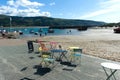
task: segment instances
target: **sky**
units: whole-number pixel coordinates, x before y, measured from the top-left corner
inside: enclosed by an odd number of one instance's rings
[[[120,0],[0,0],[0,14],[3,14],[13,16],[17,16],[28,17],[33,16],[31,17],[38,16],[44,16],[56,18],[73,19],[88,20],[101,21],[111,23],[116,22],[114,23],[120,22]]]

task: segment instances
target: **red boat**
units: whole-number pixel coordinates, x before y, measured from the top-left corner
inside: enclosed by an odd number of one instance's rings
[[[114,33],[120,33],[120,27],[114,29]]]

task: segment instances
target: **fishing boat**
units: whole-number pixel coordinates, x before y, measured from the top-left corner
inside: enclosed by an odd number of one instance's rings
[[[18,31],[20,35],[23,35],[23,32],[20,30]]]
[[[113,29],[114,31],[114,33],[120,33],[120,27]]]
[[[42,32],[42,31],[41,27],[38,31],[38,32]]]
[[[48,33],[54,33],[54,30],[50,28],[48,29]]]
[[[87,30],[88,27],[80,27],[79,26],[78,31],[83,31]]]
[[[30,34],[34,33],[34,30],[31,29],[29,32]]]
[[[38,35],[39,33],[38,32],[34,32],[34,35]]]

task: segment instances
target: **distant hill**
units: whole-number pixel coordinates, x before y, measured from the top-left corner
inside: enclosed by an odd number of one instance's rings
[[[12,16],[0,15],[0,26],[9,27],[10,25],[10,19],[11,21],[12,27],[14,27],[18,26],[16,27],[27,26],[25,27],[30,26],[55,26],[53,27],[58,26],[100,26],[106,24],[105,22],[101,22],[88,20],[84,20],[72,19],[63,19],[57,18],[45,17],[39,16],[41,17],[24,17]],[[10,18],[11,16],[11,20]]]
[[[116,23],[108,23],[104,25],[100,26],[103,27],[114,27],[112,26],[116,27],[120,27],[120,22]]]

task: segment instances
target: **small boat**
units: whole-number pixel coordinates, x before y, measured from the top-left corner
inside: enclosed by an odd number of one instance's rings
[[[78,28],[78,31],[83,31],[87,30],[87,27],[82,27]]]
[[[0,33],[2,33],[2,30],[0,30]]]
[[[54,33],[54,30],[52,29],[48,29],[48,33]]]
[[[38,35],[40,33],[36,32],[35,31],[34,35]]]
[[[38,32],[42,32],[42,31],[41,27],[38,31]]]
[[[23,32],[20,30],[18,31],[20,35],[23,35]]]
[[[113,29],[114,31],[114,33],[120,33],[120,27]]]
[[[31,29],[29,32],[30,34],[34,33],[34,30]]]

